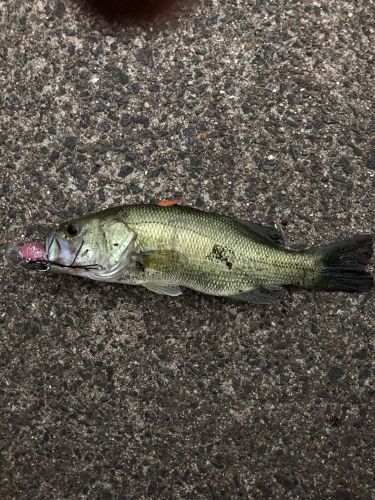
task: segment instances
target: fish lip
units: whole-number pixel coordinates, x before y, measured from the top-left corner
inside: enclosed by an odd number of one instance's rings
[[[45,240],[45,257],[47,262],[51,262],[49,256],[49,254],[52,242],[54,237],[55,237],[55,233],[53,232],[51,232],[47,234]]]
[[[45,239],[45,252],[46,260],[49,262],[51,262],[49,258],[49,254],[52,242],[55,237],[55,233],[53,232],[49,232],[51,233],[48,233]]]

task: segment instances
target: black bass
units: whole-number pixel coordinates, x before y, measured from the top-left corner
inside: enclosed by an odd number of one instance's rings
[[[343,241],[299,251],[284,248],[282,238],[275,229],[250,222],[239,221],[228,217],[181,206],[133,205],[112,208],[67,222],[46,237],[43,259],[39,248],[35,259],[29,254],[29,260],[45,261],[51,270],[97,280],[142,286],[157,293],[174,296],[180,295],[185,287],[202,293],[255,303],[273,303],[280,300],[288,287],[315,290],[361,292],[371,289],[374,285],[373,276],[365,270],[373,251],[373,239],[371,235],[358,235]]]

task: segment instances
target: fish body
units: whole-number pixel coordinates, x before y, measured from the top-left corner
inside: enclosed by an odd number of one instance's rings
[[[168,284],[173,283],[207,294],[223,296],[233,296],[269,284],[281,284],[303,280],[306,273],[310,274],[315,272],[315,258],[307,255],[299,255],[294,252],[284,250],[271,238],[266,235],[274,230],[250,226],[227,217],[178,206],[165,208],[161,207],[137,206],[126,210],[126,216],[129,227],[138,235],[136,251],[145,255],[145,276],[148,282]]]
[[[271,303],[280,300],[286,285],[310,289],[361,291],[371,288],[374,279],[364,269],[372,254],[372,237],[368,235],[360,236],[324,247],[300,251],[284,249],[281,236],[272,228],[190,208],[177,205],[166,206],[151,205],[132,205],[108,209],[64,224],[46,237],[46,258],[52,270],[63,272],[98,280],[143,286],[155,292],[170,295],[179,295],[184,287],[207,294],[258,303]]]

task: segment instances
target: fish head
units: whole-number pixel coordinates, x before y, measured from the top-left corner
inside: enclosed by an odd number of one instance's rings
[[[83,217],[64,223],[46,236],[45,247],[46,259],[51,270],[104,281],[116,281],[124,268],[128,265],[131,254],[134,247],[135,235],[121,218],[108,213]]]

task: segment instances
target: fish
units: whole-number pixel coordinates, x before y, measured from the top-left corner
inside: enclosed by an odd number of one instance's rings
[[[300,289],[324,291],[364,292],[374,288],[374,277],[366,270],[373,253],[373,238],[371,234],[356,235],[344,240],[301,250],[286,249],[282,236],[276,229],[253,222],[243,221],[213,212],[207,212],[178,204],[176,200],[164,200],[158,204],[142,204],[119,206],[74,219],[61,225],[46,236],[43,251],[39,245],[31,246],[27,244],[24,251],[30,261],[42,261],[47,263],[49,270],[100,281],[142,286],[151,291],[170,296],[179,296],[187,288],[204,294],[257,304],[271,304],[280,302],[291,289]],[[35,247],[35,257],[31,254]]]

